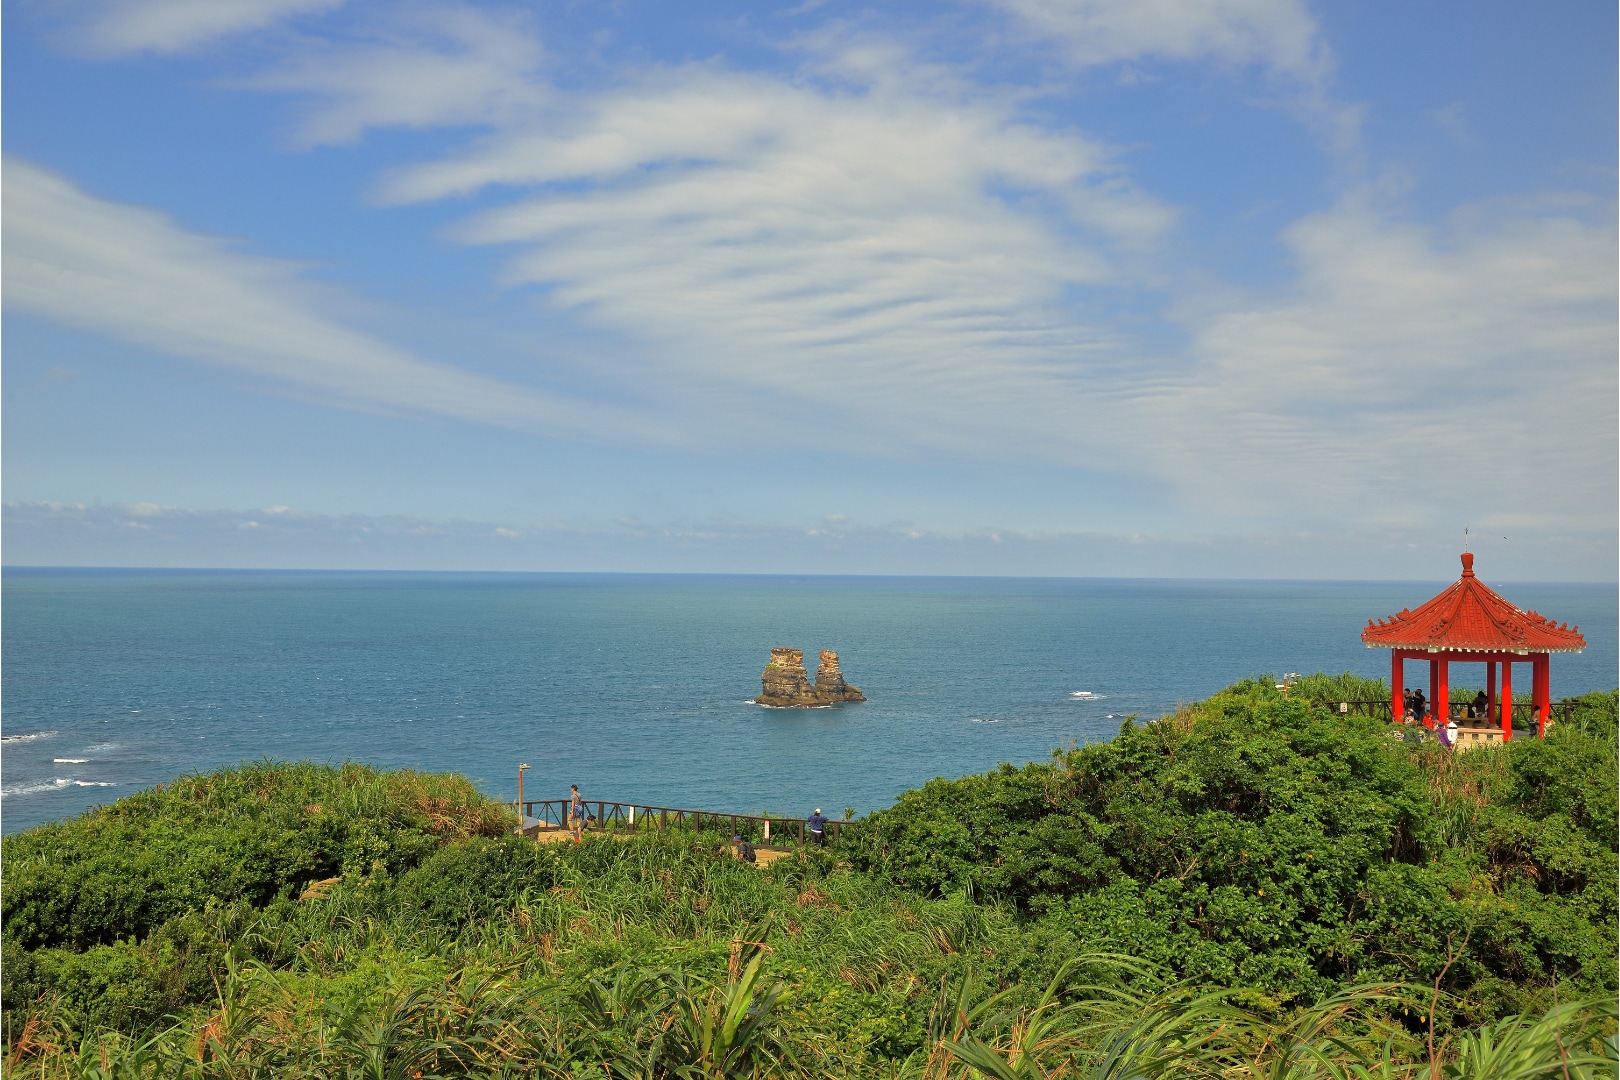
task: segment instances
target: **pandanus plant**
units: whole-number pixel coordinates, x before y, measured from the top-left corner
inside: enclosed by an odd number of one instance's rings
[[[1017,1010],[999,1009],[1010,991],[978,996],[970,973],[936,1006],[932,1053],[919,1071],[930,1080],[974,1076],[1005,1080],[1199,1080],[1613,1080],[1620,1065],[1616,1036],[1600,1037],[1601,1028],[1614,1026],[1613,1006],[1590,1001],[1559,1005],[1540,1017],[1515,1016],[1428,1046],[1393,1021],[1393,1008],[1421,1002],[1422,988],[1399,985],[1359,985],[1281,1019],[1269,1019],[1236,1005],[1242,993],[1161,982],[1152,970],[1129,958],[1096,956],[1065,964],[1033,1007]],[[1119,968],[1139,990],[1122,981],[1064,985],[1071,973],[1088,964]]]

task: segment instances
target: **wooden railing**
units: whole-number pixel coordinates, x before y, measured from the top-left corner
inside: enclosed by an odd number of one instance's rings
[[[1373,700],[1357,700],[1323,703],[1340,714],[1368,716],[1379,719],[1389,720],[1393,719],[1391,699],[1385,698]],[[1550,719],[1556,723],[1569,722],[1580,702],[1573,700],[1566,700],[1550,704]],[[1535,727],[1534,707],[1531,703],[1516,702],[1512,705],[1514,722],[1526,727]],[[1449,719],[1466,720],[1467,704],[1462,702],[1451,702]]]
[[[601,800],[584,800],[584,805],[590,818],[586,826],[593,830],[634,831],[649,829],[689,828],[695,831],[709,829],[754,842],[775,842],[795,840],[802,844],[811,839],[808,819],[774,815],[754,815],[652,806],[646,804]],[[551,827],[566,828],[570,799],[525,800],[522,805],[523,816]],[[823,826],[827,840],[836,840],[847,823],[828,819]]]

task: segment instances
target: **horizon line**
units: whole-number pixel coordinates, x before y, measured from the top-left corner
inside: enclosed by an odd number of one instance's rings
[[[1450,578],[1359,578],[1257,577],[1172,575],[952,574],[926,574],[850,572],[744,571],[566,570],[401,568],[205,566],[155,566],[84,564],[65,565],[0,563],[0,574],[20,572],[266,573],[281,574],[365,574],[388,575],[420,574],[566,576],[757,578],[853,578],[935,580],[1118,581],[1158,581],[1273,583],[1354,584],[1430,584]],[[1503,579],[1496,579],[1505,585],[1564,585],[1620,587],[1620,580],[1564,579]]]

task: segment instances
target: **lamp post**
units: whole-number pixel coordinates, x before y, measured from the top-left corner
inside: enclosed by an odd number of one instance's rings
[[[524,811],[523,794],[524,774],[531,766],[526,763],[520,763],[518,767],[518,803],[517,807],[520,819],[520,830],[522,829],[526,815]]]

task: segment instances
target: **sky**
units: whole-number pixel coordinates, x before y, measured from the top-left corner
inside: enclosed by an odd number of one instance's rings
[[[67,565],[1447,580],[1467,542],[1485,579],[1615,581],[1619,556],[1616,5],[1265,0],[966,0],[928,4],[744,3],[458,4],[427,0],[26,0],[6,6],[3,45],[3,548],[6,565]]]

